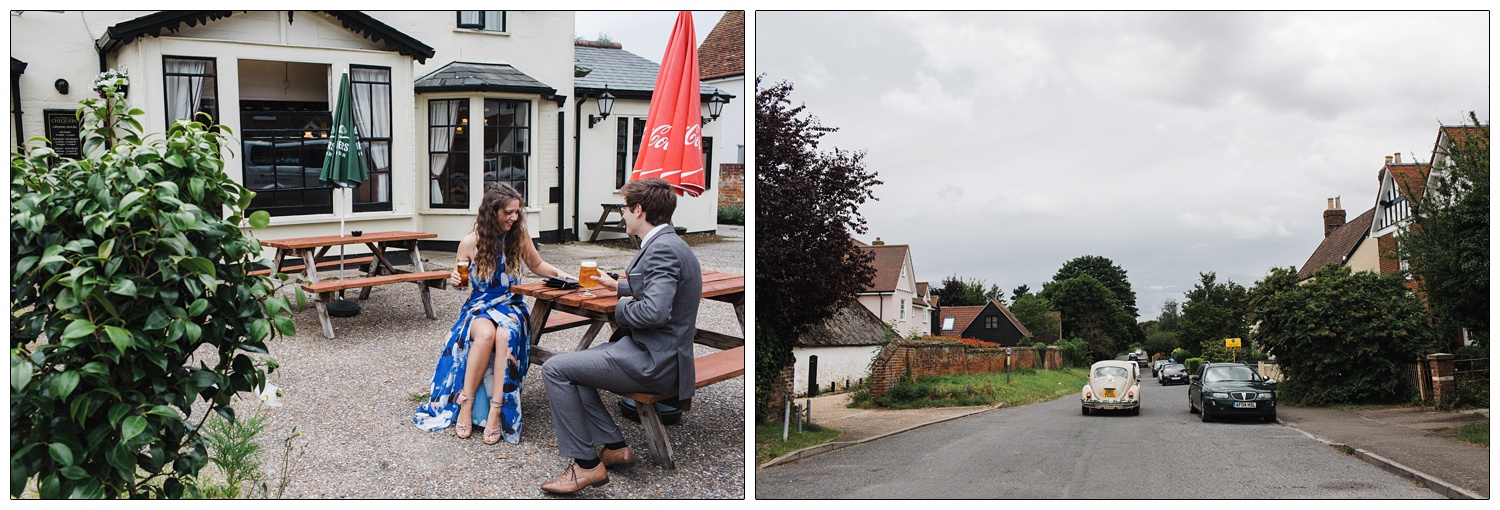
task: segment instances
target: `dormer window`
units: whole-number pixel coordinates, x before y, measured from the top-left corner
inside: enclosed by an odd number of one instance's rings
[[[943,331],[952,331],[954,327],[955,318],[950,316],[951,317],[943,317],[942,328]]]

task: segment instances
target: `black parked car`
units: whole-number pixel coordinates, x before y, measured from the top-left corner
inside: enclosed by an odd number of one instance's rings
[[[1169,363],[1162,366],[1157,372],[1157,377],[1160,385],[1179,384],[1186,384],[1190,381],[1184,365],[1179,363]]]
[[[1206,363],[1190,378],[1188,395],[1191,413],[1201,413],[1202,421],[1207,422],[1218,416],[1257,416],[1268,422],[1276,421],[1276,383],[1259,375],[1255,370],[1245,363]]]

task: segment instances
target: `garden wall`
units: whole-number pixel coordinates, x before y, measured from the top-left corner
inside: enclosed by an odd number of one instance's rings
[[[961,375],[1004,371],[1006,354],[1003,347],[981,347],[958,344],[949,341],[919,340],[894,341],[889,343],[876,359],[871,368],[871,393],[878,396],[886,393],[903,377],[917,377],[935,375]],[[1045,368],[1037,362],[1035,350],[1030,347],[1012,347],[1011,368]],[[1055,357],[1057,349],[1053,348],[1047,353],[1047,357]]]

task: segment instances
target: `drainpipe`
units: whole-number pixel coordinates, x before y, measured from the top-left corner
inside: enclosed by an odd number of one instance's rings
[[[585,94],[579,94],[575,101],[575,151],[574,170],[573,219],[574,242],[582,238],[579,220],[579,216],[581,169],[581,108],[586,99]]]
[[[566,198],[563,193],[565,180],[565,111],[560,110],[557,115],[557,126],[558,132],[557,155],[558,160],[557,173],[559,196],[559,201],[557,205],[557,243],[566,241],[564,234],[564,209],[566,202]]]

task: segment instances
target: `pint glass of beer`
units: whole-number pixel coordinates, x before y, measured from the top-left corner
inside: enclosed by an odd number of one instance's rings
[[[599,274],[596,261],[592,260],[584,260],[580,262],[579,281],[579,285],[585,289],[582,296],[589,297],[594,297],[595,295],[591,293],[591,288],[600,284],[591,277]]]
[[[456,289],[463,290],[469,286],[470,272],[470,261],[468,260],[460,259],[456,261],[456,269],[460,277],[460,282]]]

